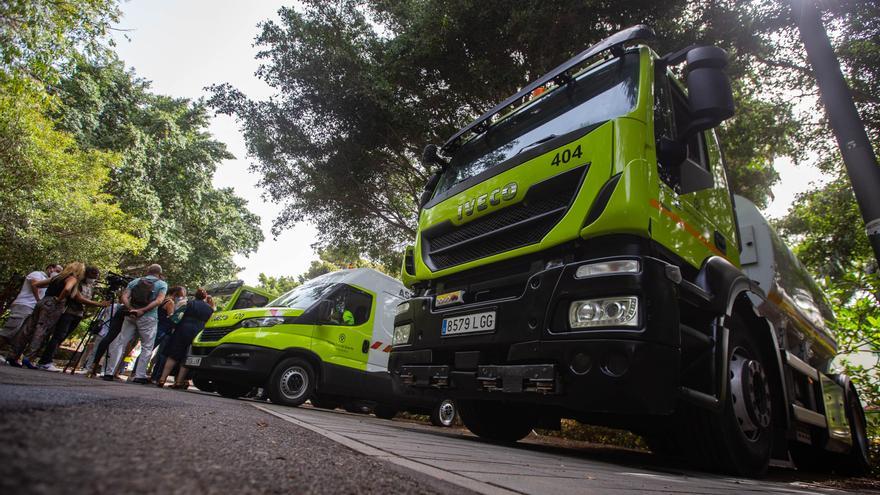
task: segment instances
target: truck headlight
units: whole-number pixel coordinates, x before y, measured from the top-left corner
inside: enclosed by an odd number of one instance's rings
[[[402,303],[396,307],[396,311],[395,316],[403,314],[409,311],[410,307],[410,306],[409,302],[404,302]]]
[[[638,260],[613,260],[611,261],[587,264],[578,267],[575,274],[575,278],[580,279],[598,275],[617,273],[638,273],[640,268]]]
[[[571,303],[569,313],[569,321],[571,328],[610,327],[638,327],[638,297],[634,296],[619,297],[595,299],[575,301]]]
[[[261,318],[254,318],[246,319],[241,322],[241,327],[245,328],[266,327],[271,327],[280,324],[284,323],[284,317],[263,317]]]
[[[411,324],[405,324],[398,326],[394,327],[394,331],[393,336],[392,345],[396,345],[409,343],[411,332]]]

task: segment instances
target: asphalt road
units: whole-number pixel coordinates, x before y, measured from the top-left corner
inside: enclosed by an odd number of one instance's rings
[[[481,442],[463,429],[443,429],[401,420],[387,421],[368,416],[307,408],[286,408],[262,402],[224,399],[210,394],[176,391],[5,367],[0,367],[0,493],[281,493],[588,493],[853,493],[841,488],[840,480],[817,480],[791,470],[774,469],[765,481],[737,479],[693,471],[646,453],[532,436],[514,447]]]
[[[0,371],[0,494],[66,494],[175,493],[191,495],[207,493],[241,494],[258,493],[462,493],[461,489],[354,451],[330,439],[254,408],[249,401],[226,400],[217,396],[64,375],[1,366]]]

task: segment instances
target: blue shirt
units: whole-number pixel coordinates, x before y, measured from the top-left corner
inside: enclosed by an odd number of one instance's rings
[[[147,275],[145,278],[153,281],[153,288],[151,293],[150,302],[154,301],[159,295],[159,293],[166,294],[168,286],[166,282],[152,275]],[[158,307],[154,307],[142,315],[146,317],[158,318]],[[128,284],[127,288],[130,296],[130,291],[138,284],[141,278],[137,278]]]

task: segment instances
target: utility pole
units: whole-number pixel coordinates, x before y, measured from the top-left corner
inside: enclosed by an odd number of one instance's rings
[[[866,231],[876,259],[880,264],[880,167],[843,75],[837,58],[833,50],[814,0],[791,0],[792,8],[809,61],[813,68],[821,97],[851,182],[856,199],[866,226]]]

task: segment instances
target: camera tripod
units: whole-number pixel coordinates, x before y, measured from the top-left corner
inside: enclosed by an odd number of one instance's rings
[[[76,347],[74,352],[62,371],[62,373],[66,373],[70,367],[70,373],[74,374],[78,364],[84,356],[79,353],[86,351],[91,343],[95,340],[95,336],[99,333],[104,325],[108,325],[113,321],[116,302],[115,292],[108,290],[105,294],[110,303],[107,318],[102,321],[98,318],[104,313],[103,309],[99,311],[93,316],[88,325],[87,330]],[[102,357],[96,355],[94,360],[98,361]]]

